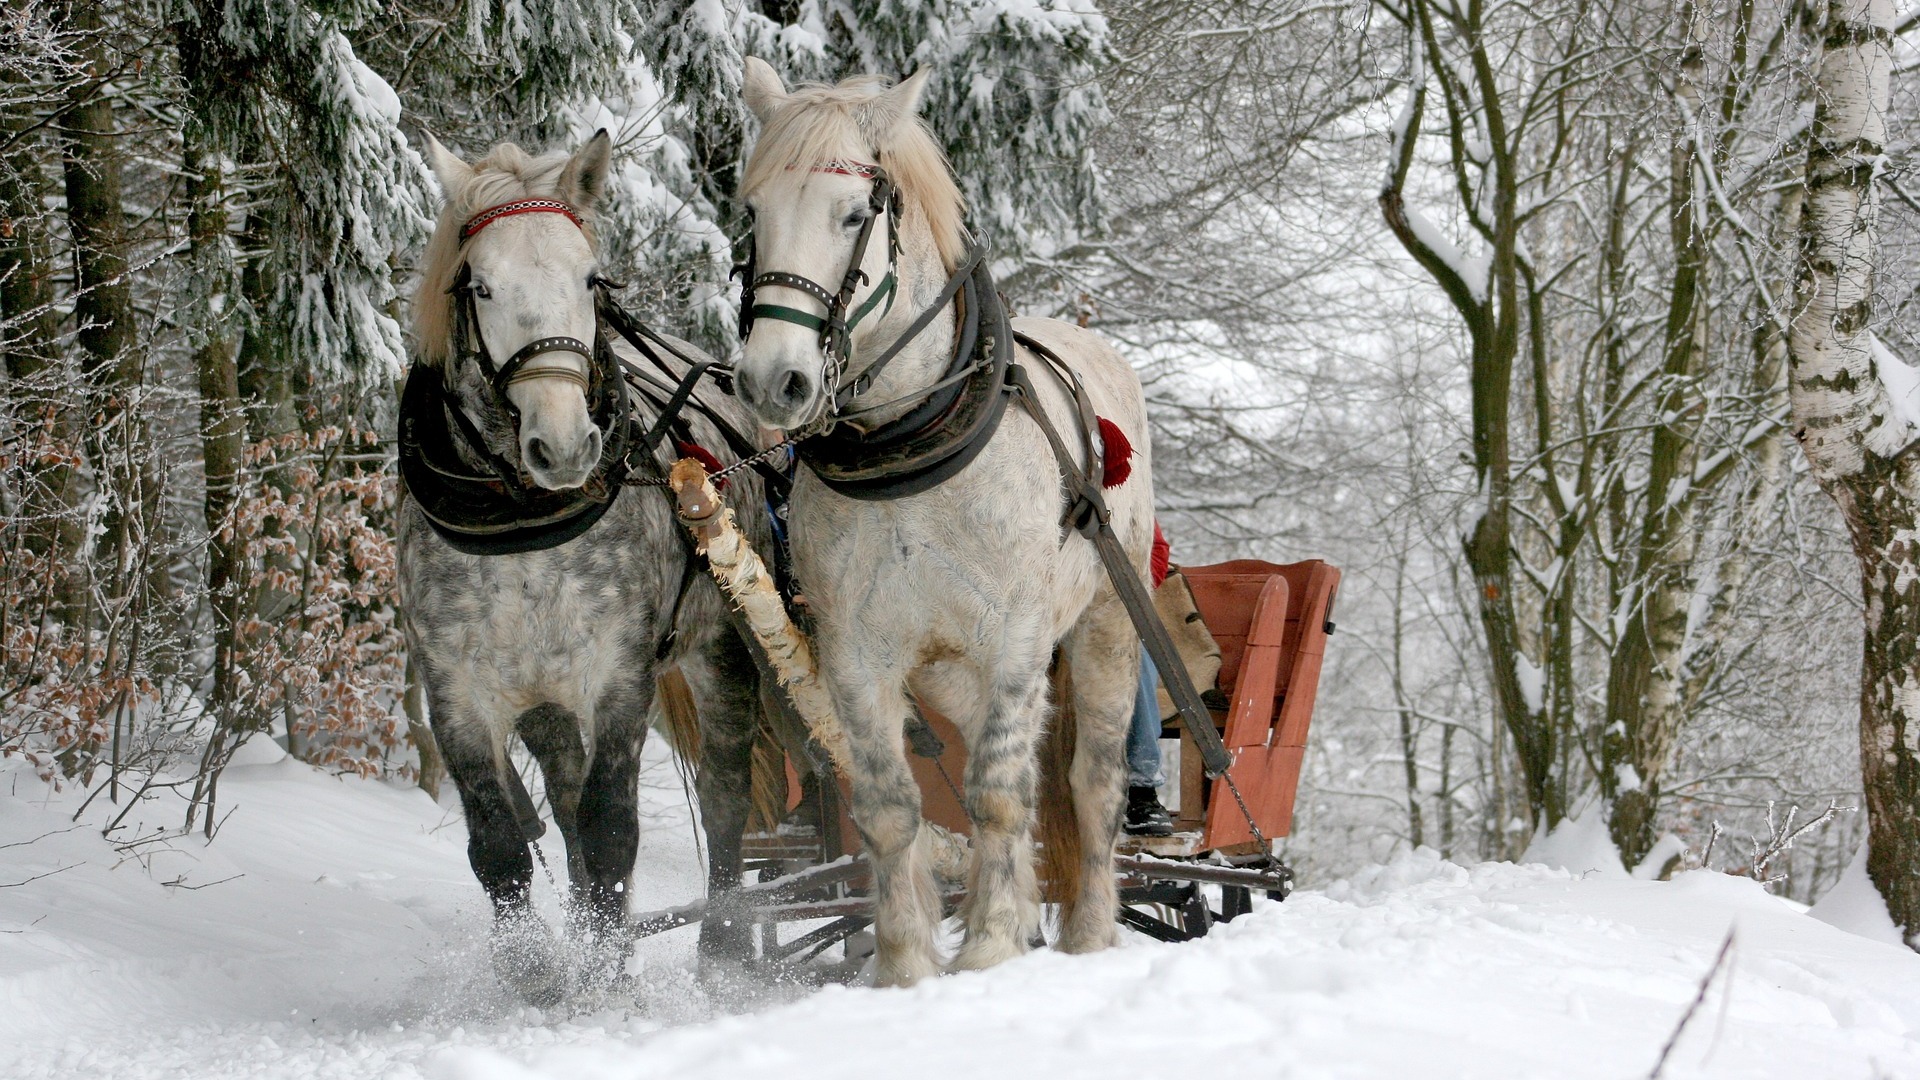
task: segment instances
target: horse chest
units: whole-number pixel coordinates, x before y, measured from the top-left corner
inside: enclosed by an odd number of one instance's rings
[[[801,583],[823,618],[846,626],[859,625],[893,640],[975,642],[999,637],[1010,625],[1026,626],[1054,640],[1079,616],[1101,579],[1089,545],[1075,537],[1063,536],[1053,515],[1006,513],[1007,484],[976,491],[960,490],[974,485],[952,482],[936,495],[886,503],[860,503],[831,496],[812,498],[795,508],[794,555]],[[1042,487],[1038,497],[1051,501],[1054,493]]]
[[[465,696],[488,711],[514,713],[550,701],[586,716],[604,687],[631,660],[626,625],[632,621],[633,598],[611,580],[573,573],[557,559],[513,556],[465,562],[460,573],[441,565],[439,573],[414,573],[407,600],[419,635],[461,686]]]

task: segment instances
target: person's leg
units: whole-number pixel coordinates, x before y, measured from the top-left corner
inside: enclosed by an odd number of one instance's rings
[[[1159,740],[1163,725],[1157,702],[1158,670],[1143,647],[1139,683],[1126,748],[1129,787],[1156,787],[1165,781]]]
[[[1124,831],[1133,835],[1165,836],[1173,832],[1171,814],[1160,804],[1156,789],[1165,779],[1159,742],[1163,724],[1157,700],[1158,674],[1151,658],[1143,647],[1140,677],[1133,714],[1126,744],[1129,789]]]

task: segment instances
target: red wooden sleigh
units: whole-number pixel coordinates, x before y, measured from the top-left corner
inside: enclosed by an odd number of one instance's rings
[[[1233,761],[1230,772],[1263,836],[1273,841],[1289,834],[1340,572],[1320,559],[1283,565],[1256,560],[1237,560],[1204,566],[1182,567],[1202,619],[1222,651],[1214,720]],[[1151,907],[1158,915],[1123,909],[1123,921],[1147,934],[1175,940],[1203,935],[1210,923],[1246,912],[1254,888],[1282,896],[1287,875],[1234,869],[1232,864],[1263,856],[1224,779],[1206,780],[1197,747],[1175,715],[1162,734],[1181,741],[1175,836],[1162,838],[1123,837],[1116,862],[1124,904]],[[859,838],[846,811],[848,796],[843,781],[822,791],[817,826],[748,834],[743,853],[765,881],[816,869],[859,852]],[[971,832],[963,804],[967,749],[953,724],[930,710],[908,761],[921,787],[924,818],[959,834]],[[779,944],[776,924],[792,917],[842,914],[845,925],[861,924],[859,898],[780,904],[763,926],[762,947],[769,957],[795,956],[794,943]],[[788,810],[800,806],[802,785],[790,759],[787,768]],[[835,889],[843,893],[860,878],[834,872]],[[1202,883],[1220,888],[1220,908],[1212,909]]]

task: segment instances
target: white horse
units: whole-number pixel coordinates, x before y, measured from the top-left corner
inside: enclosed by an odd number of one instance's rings
[[[910,692],[955,721],[967,741],[966,806],[975,828],[963,944],[950,967],[980,969],[1023,953],[1039,932],[1039,897],[1031,840],[1055,649],[1064,662],[1071,790],[1039,792],[1052,896],[1063,904],[1057,947],[1074,953],[1114,943],[1117,900],[1110,859],[1124,797],[1123,741],[1134,696],[1140,645],[1090,542],[1061,524],[1066,502],[1061,471],[1040,426],[1015,404],[971,463],[929,490],[882,502],[846,497],[805,469],[796,481],[790,514],[794,570],[815,619],[816,651],[852,746],[852,811],[876,871],[876,982],[907,985],[940,969],[934,935],[941,916],[916,786],[902,749]],[[760,299],[773,301],[752,324],[736,374],[741,398],[764,424],[791,431],[810,429],[835,410],[835,387],[857,388],[846,411],[887,405],[860,418],[870,428],[904,416],[923,402],[951,369],[961,318],[947,305],[865,386],[867,367],[923,313],[943,304],[943,286],[968,260],[962,200],[943,155],[916,114],[925,70],[890,89],[871,77],[788,92],[769,65],[749,59],[744,95],[764,128],[749,158],[742,191],[754,214]],[[1136,572],[1144,574],[1153,526],[1143,393],[1130,365],[1097,335],[1064,322],[1023,318],[1012,325],[1058,354],[1083,382],[1093,407],[1136,446],[1130,479],[1107,492],[1113,523]],[[1022,347],[1016,359],[1028,370],[1042,407],[1082,465],[1087,465],[1074,399],[1040,359]],[[830,313],[832,285],[854,286],[838,314],[857,313],[843,355],[828,363],[821,334],[802,323]],[[882,177],[898,191],[898,201],[873,198]],[[847,274],[859,246],[864,282]]]

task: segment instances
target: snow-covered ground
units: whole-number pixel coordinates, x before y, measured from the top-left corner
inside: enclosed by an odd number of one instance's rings
[[[1697,872],[1667,883],[1504,863],[1458,868],[1425,851],[1270,905],[1198,942],[1167,946],[1130,936],[1122,949],[1084,958],[1039,952],[990,972],[945,978],[908,990],[783,988],[746,1001],[709,994],[695,973],[690,930],[643,942],[633,996],[585,1001],[546,1015],[516,1006],[493,984],[482,939],[484,899],[466,867],[459,816],[414,791],[328,776],[275,756],[266,746],[222,780],[222,806],[233,810],[213,845],[178,839],[121,852],[72,820],[77,794],[51,795],[26,771],[0,771],[0,846],[0,897],[0,1078],[309,1077],[501,1080],[703,1077],[1237,1076],[1319,1078],[1646,1077],[1730,928],[1737,930],[1731,969],[1719,977],[1667,1063],[1667,1077],[1920,1077],[1920,956],[1816,921],[1746,880]],[[636,906],[657,907],[698,894],[699,872],[684,800],[664,759],[651,765]],[[99,823],[104,796],[81,819]]]

